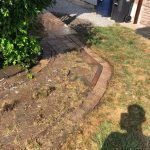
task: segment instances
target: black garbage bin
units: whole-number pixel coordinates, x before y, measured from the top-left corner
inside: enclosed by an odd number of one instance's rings
[[[114,0],[113,3],[111,18],[111,19],[116,21],[117,22],[127,22],[131,21],[131,16],[130,16],[134,1],[135,0]]]

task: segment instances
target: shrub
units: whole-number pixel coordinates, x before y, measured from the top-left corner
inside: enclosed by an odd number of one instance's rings
[[[32,64],[36,62],[38,56],[40,55],[41,49],[37,40],[35,37],[29,35],[29,29],[30,25],[34,22],[39,12],[44,8],[49,5],[53,4],[55,0],[0,0],[0,7],[1,5],[0,12],[0,66],[5,66],[13,64],[13,65],[20,64],[25,66],[28,67]]]

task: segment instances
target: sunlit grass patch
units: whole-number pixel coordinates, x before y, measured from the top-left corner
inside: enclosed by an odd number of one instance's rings
[[[114,75],[107,91],[103,99],[104,104],[107,108],[107,112],[114,113],[117,108],[122,108],[123,110],[127,110],[128,106],[134,104],[141,106],[145,110],[146,114],[146,121],[143,125],[143,131],[147,136],[150,135],[150,108],[149,110],[150,104],[150,55],[144,52],[147,46],[143,41],[147,39],[143,39],[132,30],[130,29],[119,26],[115,26],[111,27],[98,27],[91,29],[87,37],[87,41],[91,46],[94,52],[110,61],[114,68]],[[105,118],[100,119],[104,120],[100,125],[100,130],[96,132],[92,138],[99,146],[97,146],[101,149],[103,144],[107,137],[111,132],[115,132],[119,131],[120,133],[125,130],[120,130],[119,125],[118,127],[119,119],[116,120],[115,113],[114,116],[106,115]],[[117,115],[121,115],[122,112],[118,112]],[[135,142],[132,146],[136,146]],[[109,150],[109,145],[107,149]]]

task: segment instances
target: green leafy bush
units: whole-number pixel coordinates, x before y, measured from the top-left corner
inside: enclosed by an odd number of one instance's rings
[[[41,49],[37,40],[35,37],[29,35],[29,29],[30,25],[34,22],[39,12],[45,7],[53,4],[55,0],[0,0],[0,52],[0,67],[9,65],[14,64],[12,65],[19,64],[23,65],[27,67],[28,67],[34,63],[36,62],[38,56],[40,55]]]

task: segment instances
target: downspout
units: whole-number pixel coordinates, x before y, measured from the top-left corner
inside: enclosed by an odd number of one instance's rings
[[[143,4],[143,0],[139,0],[136,12],[134,20],[134,24],[137,24],[141,10],[142,4]]]

